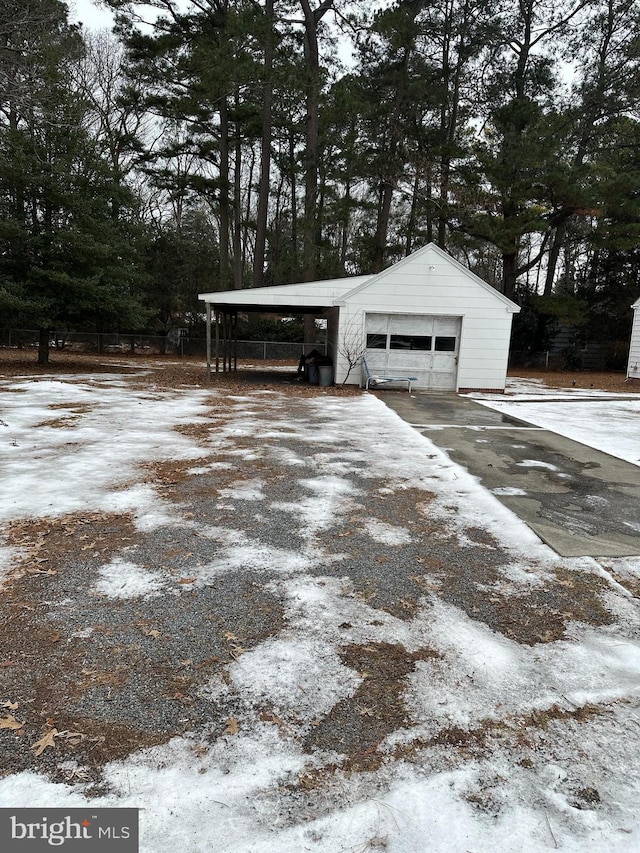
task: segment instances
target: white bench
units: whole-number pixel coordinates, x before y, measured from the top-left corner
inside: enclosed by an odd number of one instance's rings
[[[406,384],[408,392],[411,393],[411,383],[417,381],[417,377],[382,375],[372,374],[365,359],[363,359],[363,367],[366,378],[365,389],[374,388],[392,383],[399,383]]]

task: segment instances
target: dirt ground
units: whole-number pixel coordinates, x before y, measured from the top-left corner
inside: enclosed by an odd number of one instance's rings
[[[149,381],[157,387],[202,386],[207,383],[205,359],[181,358],[176,356],[104,355],[52,351],[49,366],[37,365],[37,353],[36,349],[22,350],[11,348],[0,348],[0,378],[25,375],[82,373],[87,372],[103,373],[124,372],[149,365]],[[625,373],[618,371],[569,371],[514,369],[509,371],[510,378],[536,379],[551,387],[564,388],[586,388],[617,393],[640,393],[640,382],[627,379]],[[279,385],[288,381],[299,396],[317,393],[317,389],[295,383],[296,362],[258,361],[240,361],[234,380],[243,384],[258,379],[264,385],[264,372],[270,373],[270,380]],[[229,388],[229,374],[212,374],[211,383],[223,382]],[[337,386],[330,393],[357,393],[357,388]],[[291,371],[283,371],[282,367],[290,367]]]

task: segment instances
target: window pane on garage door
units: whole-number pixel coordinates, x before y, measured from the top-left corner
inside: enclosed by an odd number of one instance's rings
[[[367,349],[386,349],[387,345],[387,334],[368,333],[367,336],[366,345]]]
[[[432,346],[432,336],[402,335],[396,335],[392,334],[390,337],[390,349],[419,350],[430,351]]]
[[[456,348],[456,336],[436,336],[434,348],[436,351],[447,352],[455,352]]]

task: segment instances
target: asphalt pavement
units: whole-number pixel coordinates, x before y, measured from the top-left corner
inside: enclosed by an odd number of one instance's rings
[[[487,408],[470,398],[452,393],[387,391],[378,394],[385,403],[473,475],[504,504],[529,525],[542,540],[562,556],[622,557],[640,555],[640,467],[528,423]]]

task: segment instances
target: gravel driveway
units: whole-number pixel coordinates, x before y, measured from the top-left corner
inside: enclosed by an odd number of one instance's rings
[[[54,780],[84,784],[85,796],[106,796],[111,786],[103,771],[108,763],[183,735],[200,753],[266,726],[301,756],[304,767],[280,789],[273,809],[279,821],[307,820],[326,810],[337,774],[380,784],[375,775],[405,761],[426,768],[446,755],[450,766],[492,753],[496,738],[513,750],[513,762],[535,763],[538,736],[554,725],[561,740],[571,728],[603,713],[595,701],[571,699],[571,679],[546,699],[550,663],[483,708],[482,689],[433,628],[448,613],[534,660],[544,646],[576,638],[576,629],[632,636],[638,633],[638,617],[624,590],[594,562],[564,561],[532,543],[498,503],[468,508],[477,490],[444,455],[395,416],[374,396],[332,389],[226,384],[224,379],[210,389],[197,389],[200,410],[172,432],[190,450],[176,458],[169,431],[151,457],[131,464],[128,481],[112,485],[111,493],[150,489],[157,513],[107,511],[88,500],[87,511],[6,520],[3,538],[13,557],[3,597],[0,701],[5,701],[1,770],[6,776],[29,768]],[[124,385],[141,400],[191,392],[137,376]],[[456,691],[480,696],[477,711],[461,713],[458,700],[442,700]],[[84,416],[76,400],[75,424],[62,406],[57,413],[65,429],[81,430]],[[345,800],[360,796],[353,784]]]

